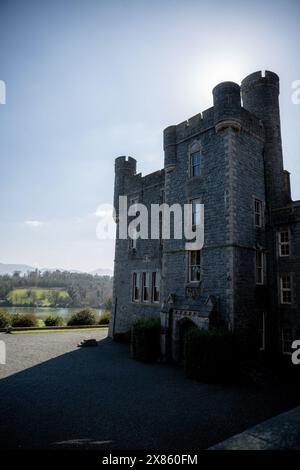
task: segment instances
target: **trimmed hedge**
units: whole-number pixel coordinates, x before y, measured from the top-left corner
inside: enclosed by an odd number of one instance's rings
[[[64,325],[64,321],[62,317],[60,316],[52,316],[50,315],[44,320],[45,326],[51,327],[52,326],[62,326]]]
[[[9,313],[5,310],[0,309],[0,328],[5,328],[9,326],[11,322],[11,317]]]
[[[81,310],[80,310],[72,315],[68,322],[68,326],[87,325],[94,325],[97,323],[96,318],[95,312],[90,308],[85,308]]]
[[[111,315],[110,311],[106,310],[104,311],[100,314],[99,324],[101,325],[105,324],[103,325],[109,324]]]
[[[231,382],[237,379],[239,375],[238,352],[233,334],[223,329],[203,330],[196,328],[192,328],[186,335],[184,345],[184,364],[185,372],[187,377],[201,381],[210,382],[218,382],[222,383]]]
[[[139,320],[132,325],[131,336],[131,354],[133,359],[138,360],[144,362],[155,362],[159,359],[161,354],[160,347],[160,327],[161,329],[160,319],[152,318],[147,319],[143,319]]]
[[[37,327],[38,325],[38,321],[36,317],[33,313],[27,313],[25,314],[16,314],[12,315],[11,322],[11,326],[14,327]]]

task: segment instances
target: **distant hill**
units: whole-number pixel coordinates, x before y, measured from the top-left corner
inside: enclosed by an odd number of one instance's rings
[[[36,268],[29,265],[21,264],[10,264],[0,263],[0,275],[6,274],[11,275],[17,271],[23,275],[28,272],[35,271]],[[89,272],[89,274],[102,276],[106,275],[110,276],[114,275],[112,269],[106,268],[99,268]],[[83,273],[82,271],[70,269],[71,270],[67,270],[59,268],[39,268],[39,272],[43,273],[46,271],[51,272],[55,272],[56,270],[63,271],[67,271],[71,273]]]
[[[0,275],[3,274],[7,274],[11,275],[16,271],[18,271],[22,273],[20,274],[24,274],[28,272],[29,271],[35,271],[35,268],[31,266],[23,264],[10,264],[0,263]]]
[[[98,275],[102,276],[104,275],[113,276],[113,270],[108,268],[99,268],[89,272],[93,275]]]

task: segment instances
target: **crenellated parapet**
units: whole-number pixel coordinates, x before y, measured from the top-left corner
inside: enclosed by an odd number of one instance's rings
[[[128,157],[124,156],[120,156],[115,159],[115,173],[121,174],[125,176],[133,176],[137,173],[136,172],[137,163],[135,159],[129,156]]]

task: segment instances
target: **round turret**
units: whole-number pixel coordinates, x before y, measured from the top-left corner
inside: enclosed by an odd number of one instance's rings
[[[255,115],[262,120],[279,120],[279,76],[273,72],[267,71],[265,72],[265,76],[263,76],[261,71],[249,75],[242,81],[241,88],[243,107]]]
[[[262,121],[264,129],[265,142],[264,149],[264,156],[266,180],[266,187],[268,203],[272,208],[284,205],[286,200],[285,179],[283,171],[283,164],[281,134],[279,100],[279,76],[273,72],[266,71],[264,76],[260,71],[247,76],[242,82],[241,88],[243,107]]]
[[[167,127],[164,131],[163,139],[164,147],[164,154],[165,156],[164,161],[164,165],[165,169],[172,168],[176,165],[176,125],[175,125]]]
[[[233,82],[222,82],[216,86],[213,90],[214,114],[214,119],[216,127],[222,123],[226,126],[226,121],[229,125],[231,122],[231,127],[239,126],[241,109],[241,105],[240,86]]]
[[[115,173],[114,196],[114,205],[116,216],[116,220],[118,220],[119,208],[119,196],[125,195],[125,191],[126,179],[136,175],[136,167],[137,163],[135,159],[131,157],[126,158],[125,156],[121,156],[115,159]]]
[[[123,175],[130,176],[134,176],[136,173],[136,169],[137,163],[135,159],[129,156],[126,160],[126,156],[120,156],[115,159],[115,173],[122,173]]]

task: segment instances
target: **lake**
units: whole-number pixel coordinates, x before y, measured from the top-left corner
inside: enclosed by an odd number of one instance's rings
[[[64,318],[65,322],[69,319],[72,314],[83,308],[84,307],[70,308],[63,308],[41,307],[2,307],[11,314],[19,313],[20,314],[28,313],[32,313],[39,319],[45,319],[48,315],[55,316],[59,315]],[[93,309],[100,314],[102,311],[102,309]]]

